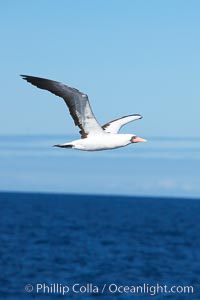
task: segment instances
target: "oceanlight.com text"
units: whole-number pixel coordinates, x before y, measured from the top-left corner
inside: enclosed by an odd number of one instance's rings
[[[189,285],[170,285],[172,286],[156,283],[158,284],[153,285],[145,283],[140,285],[121,285],[116,283],[112,283],[106,284],[108,283],[99,284],[87,283],[85,284],[75,283],[71,285],[58,283],[53,283],[49,284],[43,283],[38,283],[34,285],[30,284],[25,285],[25,290],[27,293],[46,294],[59,294],[64,296],[71,293],[76,294],[101,294],[105,293],[110,294],[148,294],[152,296],[159,294],[190,294],[194,293],[194,287]]]

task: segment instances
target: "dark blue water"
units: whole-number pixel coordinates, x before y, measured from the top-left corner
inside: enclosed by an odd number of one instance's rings
[[[0,225],[1,235],[0,258],[1,267],[0,278],[0,286],[2,299],[90,299],[98,297],[105,299],[185,299],[200,299],[200,286],[199,282],[200,272],[200,204],[199,200],[168,198],[143,198],[107,196],[94,196],[18,193],[0,193]],[[165,285],[192,285],[194,289],[194,294],[157,294],[153,296],[149,294],[141,294],[119,293],[113,294],[106,292],[102,294],[87,293],[77,294],[70,292],[64,296],[60,294],[37,294],[35,290],[31,293],[25,292],[24,285],[31,284],[35,287],[37,283],[44,283],[49,284],[57,283],[71,286],[76,283],[84,284],[89,283],[101,286],[105,283],[109,284],[128,285],[156,284]]]

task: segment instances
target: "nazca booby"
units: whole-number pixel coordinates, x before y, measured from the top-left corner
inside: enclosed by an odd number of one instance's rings
[[[67,143],[54,145],[54,146],[64,148],[71,148],[88,151],[92,151],[113,149],[126,146],[133,143],[146,142],[146,140],[137,136],[133,134],[120,134],[118,133],[121,127],[127,123],[136,120],[143,118],[141,115],[137,114],[130,115],[119,118],[109,122],[102,126],[98,123],[93,113],[90,105],[89,100],[87,95],[74,88],[70,87],[65,84],[55,81],[47,79],[24,75],[21,75],[23,79],[41,89],[47,90],[55,95],[63,98],[67,106],[76,126],[80,128],[81,139],[76,140]]]

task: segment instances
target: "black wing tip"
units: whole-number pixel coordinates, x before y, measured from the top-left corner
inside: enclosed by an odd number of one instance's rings
[[[45,78],[33,76],[28,75],[24,75],[20,74],[20,77],[21,75],[22,79],[27,80],[44,80],[53,81]]]
[[[144,118],[139,114],[133,114],[133,116],[137,116],[141,118]]]
[[[22,79],[26,79],[30,76],[21,74],[19,76],[23,77],[22,78]]]
[[[136,116],[140,119],[144,118],[143,117],[142,115],[138,114],[133,114],[125,116],[123,118],[127,117]]]
[[[25,80],[29,82],[34,79],[39,79],[37,77],[26,75],[19,75],[21,76],[23,80]]]
[[[24,75],[19,75],[21,76],[23,80],[25,80],[29,83],[30,83],[35,86],[39,88],[49,90],[50,92],[52,91],[48,89],[48,84],[51,83],[51,84],[53,83],[57,83],[57,82],[44,78],[34,76]]]

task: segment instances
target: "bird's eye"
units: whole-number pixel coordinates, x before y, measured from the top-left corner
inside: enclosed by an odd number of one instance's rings
[[[134,140],[136,137],[137,136],[133,136],[130,141],[133,142],[134,142]]]

